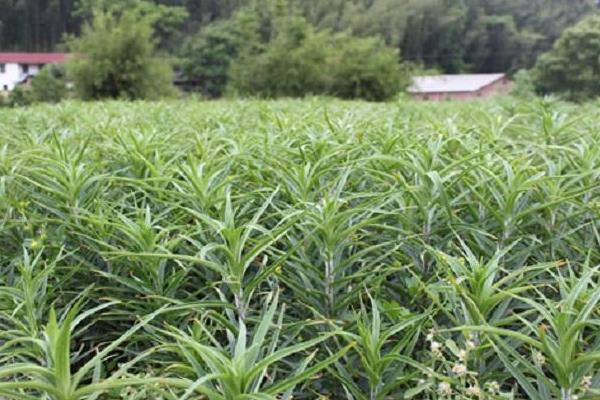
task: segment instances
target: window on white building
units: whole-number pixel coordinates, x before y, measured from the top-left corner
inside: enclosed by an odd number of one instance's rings
[[[0,63],[0,73],[5,73],[6,68],[5,64]]]
[[[21,64],[22,73],[24,74],[28,74],[29,72],[29,65],[27,64]]]

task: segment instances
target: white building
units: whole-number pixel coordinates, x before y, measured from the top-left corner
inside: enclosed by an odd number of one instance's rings
[[[51,64],[61,63],[65,62],[68,55],[64,53],[0,53],[0,92],[13,90],[16,85],[27,80],[28,78],[37,74],[44,65]]]

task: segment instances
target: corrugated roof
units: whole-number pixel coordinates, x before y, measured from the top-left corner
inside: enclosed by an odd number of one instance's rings
[[[66,53],[0,53],[0,63],[10,63],[33,64],[45,64],[58,63],[65,62],[67,58],[68,54]]]
[[[413,78],[413,84],[408,88],[409,93],[437,93],[460,92],[473,92],[478,90],[505,77],[505,74],[499,73],[497,74],[467,74],[447,75],[425,76],[418,76]]]

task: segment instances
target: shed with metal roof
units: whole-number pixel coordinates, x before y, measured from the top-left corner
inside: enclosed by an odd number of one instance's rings
[[[407,91],[415,98],[423,100],[439,100],[454,99],[465,100],[492,96],[498,94],[506,94],[509,90],[510,86],[510,82],[506,74],[500,73],[495,74],[467,74],[445,75],[419,76],[414,77],[412,84]]]

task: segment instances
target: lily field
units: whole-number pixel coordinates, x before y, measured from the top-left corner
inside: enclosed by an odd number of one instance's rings
[[[0,111],[0,399],[104,400],[121,399],[187,400],[348,399],[354,400],[423,399],[599,399],[600,395],[600,116],[597,103],[573,105],[550,98],[525,101],[510,98],[468,103],[421,103],[402,101],[380,104],[317,99],[261,101],[74,102]]]

